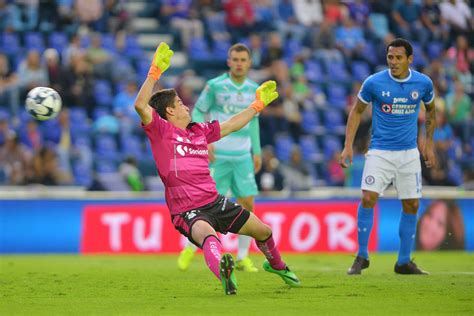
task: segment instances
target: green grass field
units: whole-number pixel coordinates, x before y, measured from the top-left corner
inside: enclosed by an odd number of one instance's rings
[[[55,315],[60,314],[91,315],[119,314],[138,315],[218,315],[319,315],[338,314],[363,315],[384,314],[403,315],[426,314],[474,315],[474,254],[454,252],[415,253],[416,260],[422,268],[432,272],[427,276],[402,276],[392,273],[396,254],[380,254],[371,256],[371,267],[361,276],[346,276],[345,272],[354,258],[348,255],[285,255],[286,260],[301,279],[303,286],[297,289],[289,289],[278,276],[264,272],[250,274],[237,272],[239,291],[237,296],[226,296],[217,280],[206,267],[202,255],[197,256],[189,271],[181,273],[176,269],[176,256],[0,256],[0,315]],[[264,257],[257,255],[252,258],[261,266]]]

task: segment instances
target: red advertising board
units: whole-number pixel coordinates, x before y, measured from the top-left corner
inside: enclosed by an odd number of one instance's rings
[[[86,253],[172,253],[181,251],[184,239],[174,228],[171,222],[169,212],[164,204],[131,204],[105,205],[89,205],[84,208],[82,225],[81,252]],[[281,251],[305,253],[310,252],[353,252],[357,250],[357,208],[358,202],[270,202],[258,204],[255,211],[258,216],[272,228],[274,238]],[[225,251],[237,251],[237,240],[236,235],[229,234],[220,236]],[[375,212],[374,226],[369,245],[370,250],[376,250],[377,212]],[[257,250],[254,244],[252,250]]]

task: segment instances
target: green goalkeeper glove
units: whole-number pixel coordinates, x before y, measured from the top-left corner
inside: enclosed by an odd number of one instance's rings
[[[249,106],[256,110],[257,113],[261,111],[269,104],[273,101],[278,98],[278,93],[276,90],[276,82],[272,80],[265,82],[258,87],[256,91],[256,100]]]
[[[154,55],[153,60],[148,73],[148,77],[150,77],[155,80],[159,80],[160,76],[164,72],[169,68],[170,64],[170,60],[174,53],[166,43],[161,42],[156,50]]]

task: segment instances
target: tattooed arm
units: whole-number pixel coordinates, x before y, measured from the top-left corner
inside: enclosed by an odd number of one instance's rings
[[[425,124],[426,132],[426,137],[425,146],[422,153],[426,166],[429,168],[434,167],[436,159],[435,158],[433,140],[433,136],[436,125],[436,120],[435,103],[434,101],[428,104],[425,104],[426,110],[426,120]]]

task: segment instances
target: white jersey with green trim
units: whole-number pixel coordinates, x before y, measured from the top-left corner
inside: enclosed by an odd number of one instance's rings
[[[232,82],[228,72],[208,81],[205,88],[201,93],[195,105],[198,110],[209,115],[208,120],[217,120],[222,123],[248,107],[255,99],[255,94],[259,84],[247,78],[241,85]],[[228,135],[223,139],[215,143],[215,153],[223,155],[236,156],[250,153],[251,143],[249,123],[240,130]]]

